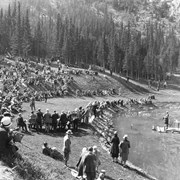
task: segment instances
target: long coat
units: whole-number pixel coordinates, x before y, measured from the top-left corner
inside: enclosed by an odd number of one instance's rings
[[[76,166],[78,167],[78,176],[83,176],[83,170],[84,164],[84,160],[86,156],[86,154],[89,152],[86,152],[82,153]]]
[[[89,176],[93,179],[95,179],[96,175],[96,165],[95,163],[96,159],[95,155],[91,152],[90,152],[85,156],[84,163],[84,172],[85,172],[87,176]]]
[[[112,143],[110,152],[112,157],[114,158],[118,158],[119,152],[119,145],[120,141],[118,136],[116,135],[112,138],[111,143]]]
[[[120,147],[122,152],[121,153],[121,157],[123,161],[127,161],[128,159],[130,144],[131,143],[127,140],[125,140],[120,143]]]

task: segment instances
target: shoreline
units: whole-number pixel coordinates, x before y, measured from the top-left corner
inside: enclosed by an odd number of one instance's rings
[[[129,161],[127,161],[126,167],[128,170],[136,172],[136,173],[145,178],[151,180],[158,180],[157,178],[151,175],[147,172],[145,171],[141,168],[135,165]],[[92,126],[96,129],[94,130],[99,134],[100,138],[99,137],[99,142],[102,148],[109,154],[110,154],[109,151],[110,145],[108,146],[109,145],[105,145],[107,144],[107,140],[105,139],[108,139],[104,136],[106,136],[106,134],[94,126]],[[110,120],[113,125],[111,129],[110,132],[111,130],[114,131],[114,122],[113,124],[114,120],[114,116],[118,114],[122,107],[121,108],[119,107],[117,108],[119,109],[118,112],[116,112],[117,110],[113,113],[112,112],[112,116],[111,114],[112,118],[110,118]],[[98,119],[94,119],[96,120],[100,120],[100,118],[96,118]],[[108,130],[108,127],[107,128]]]

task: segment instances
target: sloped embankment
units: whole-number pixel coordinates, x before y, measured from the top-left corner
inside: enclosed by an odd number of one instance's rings
[[[121,107],[117,106],[112,108],[112,107],[105,110],[103,116],[94,119],[92,124],[95,129],[100,135],[100,143],[103,149],[105,149],[107,152],[108,153],[110,152],[110,148],[111,144],[110,141],[112,137],[115,130],[114,126],[113,125],[113,118],[115,114],[121,111],[124,111],[125,109]],[[156,178],[148,174],[147,172],[140,168],[134,165],[130,162],[128,160],[127,165],[127,169],[128,169],[135,172],[146,179],[153,180],[157,180]]]

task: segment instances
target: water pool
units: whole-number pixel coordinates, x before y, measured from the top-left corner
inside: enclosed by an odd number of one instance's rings
[[[180,134],[174,133],[159,133],[151,130],[153,125],[157,126],[158,125],[163,126],[163,122],[162,118],[165,114],[168,110],[170,115],[170,120],[172,123],[175,119],[180,120],[180,104],[171,102],[172,103],[157,103],[155,107],[151,107],[131,108],[132,109],[119,114],[115,117],[114,124],[118,131],[121,140],[124,134],[128,134],[131,145],[129,159],[133,164],[142,168],[152,175],[161,180],[180,180],[179,170],[180,166]]]

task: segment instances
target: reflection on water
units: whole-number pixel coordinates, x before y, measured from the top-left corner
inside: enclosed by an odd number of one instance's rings
[[[152,125],[159,126],[163,126],[163,122],[162,117],[165,115],[166,111],[169,111],[171,123],[177,119],[180,120],[180,103],[160,103],[155,105],[158,107],[150,107],[132,108],[132,109],[120,114],[116,117],[114,122],[116,127],[118,127],[119,135],[121,139],[124,134],[128,134],[131,142],[131,148],[130,153],[129,160],[136,165],[142,168],[159,179],[162,180],[180,180],[179,170],[180,166],[180,134],[174,133],[160,133],[152,131]]]

